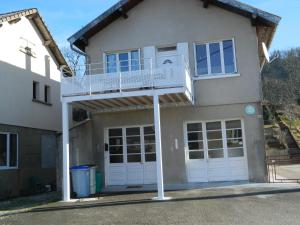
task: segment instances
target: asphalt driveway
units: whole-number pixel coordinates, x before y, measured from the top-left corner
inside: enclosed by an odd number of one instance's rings
[[[300,224],[300,216],[299,212],[300,204],[300,185],[267,185],[240,185],[223,188],[177,191],[167,192],[167,196],[171,196],[172,200],[163,202],[159,202],[151,200],[155,193],[145,193],[104,196],[100,199],[96,201],[73,203],[53,203],[42,207],[36,208],[29,212],[0,217],[0,224],[30,224],[34,225],[41,224],[46,225],[65,224],[82,224],[86,225],[93,224],[156,224],[218,224],[223,225],[228,224],[232,225],[239,224],[245,225],[250,224],[258,224],[262,225],[267,224],[294,224]]]

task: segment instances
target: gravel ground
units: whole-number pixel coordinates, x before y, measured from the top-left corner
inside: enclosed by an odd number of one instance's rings
[[[102,199],[95,201],[75,203],[55,203],[34,209],[28,212],[14,214],[0,217],[0,224],[5,224],[9,225],[16,224],[49,225],[62,224],[66,225],[70,224],[74,225],[79,224],[89,225],[96,224],[120,224],[124,225],[135,224],[203,224],[232,225],[239,224],[244,225],[257,224],[261,225],[270,224],[279,225],[300,224],[300,216],[299,212],[300,204],[300,185],[287,186],[281,185],[251,186],[241,186],[196,190],[174,191],[165,193],[173,199],[171,201],[159,202],[151,200],[155,193],[144,193],[104,196]]]

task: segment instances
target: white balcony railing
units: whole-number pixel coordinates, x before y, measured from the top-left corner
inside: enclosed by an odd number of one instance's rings
[[[129,92],[144,89],[164,89],[181,87],[186,88],[187,92],[192,96],[192,81],[188,64],[183,56],[176,56],[177,60],[174,64],[153,67],[153,59],[142,59],[142,63],[122,61],[114,63],[114,67],[109,65],[105,67],[101,63],[89,64],[79,67],[72,73],[76,75],[68,77],[62,77],[61,86],[61,93],[62,97],[88,95],[115,92]],[[108,66],[110,71],[108,74],[107,70]]]

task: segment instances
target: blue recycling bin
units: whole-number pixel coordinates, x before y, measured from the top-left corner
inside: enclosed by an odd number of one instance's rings
[[[72,182],[73,190],[79,198],[84,197],[88,197],[90,194],[90,167],[88,166],[74,166],[70,168],[72,177]]]

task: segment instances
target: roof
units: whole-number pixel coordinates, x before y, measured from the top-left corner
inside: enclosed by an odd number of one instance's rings
[[[56,43],[47,27],[39,13],[37,9],[35,8],[32,8],[28,9],[24,9],[22,10],[5,13],[0,14],[0,25],[4,22],[10,22],[15,21],[25,16],[29,19],[32,20],[40,32],[44,40],[45,46],[47,46],[50,50],[55,58],[55,59],[59,66],[65,66],[69,67],[66,61]]]
[[[69,38],[68,39],[69,42],[74,45],[78,48],[83,51],[86,45],[88,39],[101,30],[120,17],[123,16],[126,18],[126,13],[131,9],[138,4],[144,0],[121,0],[106,11],[102,14],[93,20]],[[270,35],[263,41],[269,46],[272,40],[276,27],[281,19],[280,17],[251,6],[235,0],[200,0],[203,1],[204,7],[212,4],[220,7],[224,9],[238,14],[242,16],[247,17],[252,21],[255,26],[262,26],[270,28]]]

